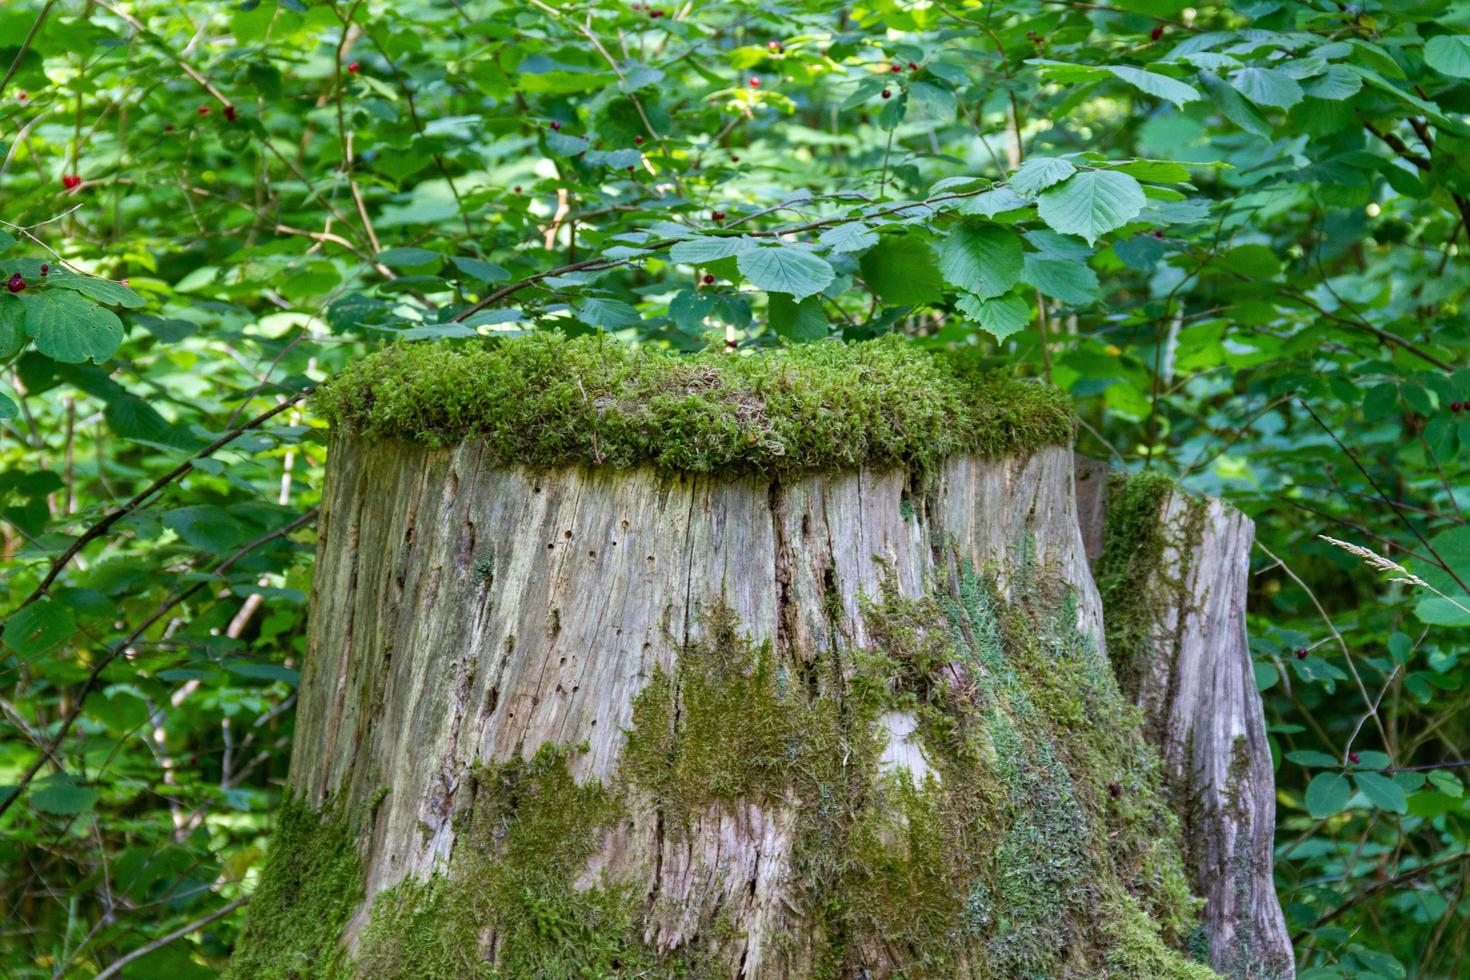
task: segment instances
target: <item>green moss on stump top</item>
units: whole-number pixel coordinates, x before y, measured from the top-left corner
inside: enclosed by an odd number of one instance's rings
[[[673,472],[846,470],[864,465],[926,467],[958,452],[992,456],[1027,453],[1048,445],[1070,445],[1075,419],[1065,395],[1054,387],[988,373],[971,353],[929,353],[898,337],[859,343],[826,342],[742,356],[716,351],[687,356],[592,336],[569,338],[553,332],[477,346],[397,345],[355,362],[317,392],[316,409],[332,424],[371,439],[405,439],[440,448],[472,437],[484,440],[497,461],[538,466],[651,464]]]

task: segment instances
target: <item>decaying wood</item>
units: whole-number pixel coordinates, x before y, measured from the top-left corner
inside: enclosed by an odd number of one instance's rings
[[[1273,882],[1274,782],[1263,712],[1247,642],[1245,612],[1254,524],[1244,515],[1213,498],[1198,499],[1174,490],[1165,496],[1157,518],[1164,543],[1163,558],[1142,587],[1154,601],[1150,656],[1135,690],[1125,691],[1146,713],[1145,733],[1162,757],[1167,787],[1183,820],[1189,867],[1206,902],[1203,916],[1214,969],[1231,978],[1293,976],[1292,948]],[[1083,538],[1094,556],[1105,546],[1103,520],[1106,509],[1107,468],[1092,461],[1078,460],[1078,479]]]
[[[714,602],[728,603],[746,632],[796,662],[821,657],[835,642],[860,648],[868,639],[859,601],[880,592],[880,576],[892,575],[902,595],[919,596],[936,571],[936,541],[1005,578],[1024,561],[1042,563],[1076,591],[1079,625],[1101,637],[1101,604],[1087,565],[1076,515],[1070,450],[1054,447],[1022,460],[952,459],[921,495],[904,473],[860,471],[779,481],[572,468],[549,472],[492,467],[478,442],[436,452],[401,443],[365,445],[339,433],[333,437],[291,774],[292,790],[316,807],[332,799],[358,809],[385,785],[362,850],[367,899],[348,928],[349,946],[364,926],[372,897],[409,875],[425,878],[451,855],[463,822],[471,765],[528,756],[542,744],[589,746],[571,760],[577,780],[606,779],[620,764],[635,697],[659,667],[669,672]],[[748,804],[700,813],[677,843],[663,833],[655,810],[636,806],[586,871],[642,882],[651,912],[646,937],[661,950],[689,942],[715,909],[736,927],[723,954],[733,975],[803,975],[800,954],[773,949],[773,937],[797,927],[789,878],[792,813]],[[918,773],[925,766],[910,717],[897,712],[883,718],[890,740],[884,766]],[[872,950],[872,962],[897,967],[895,950]]]

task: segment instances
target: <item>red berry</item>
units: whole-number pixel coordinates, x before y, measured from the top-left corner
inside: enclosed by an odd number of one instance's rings
[[[740,159],[739,155],[732,154],[730,157],[730,162],[734,163],[738,163]]]
[[[522,189],[520,185],[515,185],[512,192],[519,194]]]
[[[173,124],[169,123],[163,126],[163,130],[166,132],[172,132],[175,128]]]
[[[17,97],[19,101],[26,101],[28,98],[28,94],[25,90],[21,90],[18,94]]]
[[[779,53],[783,50],[782,45],[779,41],[772,40],[768,42],[767,46],[769,50]]]
[[[1359,755],[1355,752],[1351,752],[1348,757],[1350,762],[1354,764],[1358,763],[1360,759]]]
[[[346,66],[349,73],[358,73],[360,69],[360,63],[355,61]]]
[[[644,137],[641,135],[635,135],[634,139],[635,145],[641,145],[644,141]]]
[[[715,281],[715,277],[711,274],[705,274],[703,277],[703,282],[707,285],[712,285]]]
[[[759,77],[751,77],[749,80],[749,86],[753,88],[759,88],[761,84]]]
[[[903,70],[901,65],[897,64],[893,64],[891,67],[891,72],[895,73],[899,73]]]
[[[1299,659],[1305,659],[1308,654],[1307,648],[1297,648],[1295,652],[1295,656]]]
[[[550,124],[550,128],[554,131],[559,131],[561,127],[560,121],[552,121]]]
[[[18,293],[26,288],[26,282],[19,273],[14,273],[7,282],[7,289],[12,293]]]
[[[1461,402],[1456,401],[1449,404],[1450,411],[1457,413],[1461,410],[1463,406]]]
[[[913,62],[909,62],[908,67],[910,71],[915,71],[919,70],[919,66]]]
[[[231,105],[226,105],[223,110],[224,114],[228,121],[232,122],[236,121],[237,113],[235,106]]]
[[[42,277],[46,277],[49,272],[49,264],[41,264],[39,272]]]
[[[75,189],[83,182],[79,175],[72,174],[68,174],[63,176],[62,180],[64,188],[68,190]]]
[[[1150,33],[1151,40],[1158,41],[1162,36],[1165,30],[1165,25],[1161,24],[1157,24]]]
[[[1161,240],[1166,236],[1162,230],[1156,230],[1151,234],[1157,239]]]
[[[881,97],[886,100],[890,98],[892,93],[889,89],[884,89],[881,94]]]
[[[628,173],[633,173],[635,169],[634,165],[630,165],[625,168]]]
[[[720,211],[711,212],[711,221],[720,222],[725,219],[725,213]]]
[[[657,19],[663,17],[665,12],[661,9],[655,9],[650,11],[650,17]]]
[[[198,115],[203,116],[209,115],[210,111],[210,107],[206,105],[200,105],[197,110]]]

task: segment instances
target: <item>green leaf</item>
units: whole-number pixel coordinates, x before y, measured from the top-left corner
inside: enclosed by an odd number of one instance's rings
[[[0,254],[4,254],[17,243],[17,239],[0,228]]]
[[[508,272],[501,266],[470,257],[452,257],[451,262],[464,275],[479,282],[486,284],[508,278]]]
[[[1302,100],[1304,93],[1299,83],[1287,73],[1279,69],[1252,67],[1246,67],[1234,72],[1230,78],[1231,85],[1251,102],[1260,105],[1282,108],[1290,108]]]
[[[1078,234],[1092,244],[1103,234],[1125,224],[1141,211],[1147,200],[1138,181],[1128,175],[1113,171],[1090,171],[1076,174],[1060,186],[1044,192],[1038,200],[1038,214],[1055,231],[1066,234]]]
[[[705,319],[709,316],[715,305],[715,295],[709,291],[686,289],[676,295],[669,305],[669,314],[681,330],[688,334],[699,334]]]
[[[1460,779],[1453,772],[1446,770],[1436,770],[1428,773],[1428,781],[1440,792],[1457,800],[1464,795],[1464,786]]]
[[[439,264],[443,258],[441,254],[426,249],[410,247],[398,247],[381,251],[374,256],[375,261],[392,268],[420,268]]]
[[[118,306],[131,309],[144,306],[147,300],[121,283],[106,279],[75,274],[63,269],[58,269],[51,272],[49,277],[46,281],[49,286],[73,290],[109,306]]]
[[[954,93],[947,88],[934,82],[919,80],[908,85],[908,95],[916,109],[923,115],[942,123],[953,121],[957,112],[957,103]]]
[[[1324,773],[1315,776],[1307,786],[1304,801],[1310,816],[1316,819],[1324,819],[1340,812],[1346,807],[1352,795],[1348,779],[1341,773]]]
[[[1404,791],[1392,780],[1380,774],[1368,772],[1358,772],[1353,775],[1358,789],[1372,804],[1381,809],[1401,814],[1407,813],[1407,801]]]
[[[1033,198],[1042,191],[1072,176],[1076,171],[1076,167],[1069,161],[1057,158],[1041,157],[1033,157],[1016,170],[1008,180],[1008,186],[1019,195],[1026,198]]]
[[[877,244],[879,238],[878,233],[862,223],[854,221],[834,226],[823,231],[819,237],[819,243],[827,247],[834,253],[861,252]]]
[[[24,301],[13,295],[0,295],[0,360],[7,360],[23,348],[27,339],[25,327],[26,305]]]
[[[992,299],[982,300],[970,294],[964,294],[957,301],[958,308],[999,341],[1025,328],[1032,318],[1032,306],[1023,299],[1014,294]]]
[[[7,395],[0,392],[0,420],[19,417],[19,406]]]
[[[721,259],[732,257],[757,247],[754,241],[745,237],[727,236],[704,236],[677,243],[671,247],[669,255],[671,262],[698,266]]]
[[[996,215],[1025,208],[1029,203],[1009,186],[1001,186],[962,200],[956,209],[958,214],[981,216],[990,218]]]
[[[978,225],[964,224],[953,229],[944,238],[939,251],[940,272],[949,283],[984,300],[1005,294],[1019,281],[1023,266],[1023,253],[1021,241],[1015,233],[1003,227],[990,224]]]
[[[933,303],[942,296],[943,280],[938,268],[937,256],[927,240],[919,235],[895,236],[882,237],[879,243],[863,255],[860,261],[860,271],[865,283],[882,302],[890,306],[913,306]]]
[[[175,508],[164,514],[162,520],[164,527],[174,531],[183,541],[200,550],[217,554],[230,551],[244,542],[246,534],[235,519],[223,508],[210,505],[196,505]]]
[[[1093,302],[1100,294],[1100,284],[1096,273],[1086,263],[1069,260],[1045,258],[1033,253],[1027,253],[1022,276],[1024,281],[1040,290],[1043,294],[1073,305],[1079,305]]]
[[[1181,81],[1159,74],[1128,66],[1110,66],[1106,69],[1120,79],[1146,93],[1166,100],[1181,108],[1189,102],[1200,100],[1202,96],[1195,88]]]
[[[833,281],[835,274],[831,266],[823,259],[809,252],[791,245],[783,244],[749,249],[736,256],[739,270],[754,285],[769,292],[788,293],[798,299],[818,293]]]
[[[1202,71],[1199,77],[1212,98],[1217,108],[1225,118],[1247,132],[1262,138],[1269,138],[1271,134],[1271,127],[1247,101],[1232,87],[1222,79],[1208,71]]]
[[[106,361],[120,346],[124,336],[122,323],[116,314],[74,291],[47,289],[27,298],[26,327],[39,351],[54,360],[66,363],[82,363],[89,358],[98,363]]]
[[[1459,78],[1470,78],[1470,35],[1441,35],[1430,39],[1425,46],[1424,51],[1425,62],[1432,68],[1444,75]]]
[[[829,333],[829,323],[822,310],[819,296],[810,296],[798,302],[783,293],[771,293],[768,311],[770,325],[775,332],[786,339],[797,342],[807,342],[826,338]]]
[[[50,652],[64,645],[75,630],[75,617],[70,608],[48,597],[43,596],[12,614],[6,621],[0,639],[20,657],[31,657]]]
[[[29,797],[32,808],[40,812],[58,815],[74,815],[92,810],[99,798],[98,792],[92,788],[78,785],[65,775],[50,778],[38,784]]]
[[[282,681],[294,688],[299,685],[300,675],[298,670],[277,664],[238,660],[225,662],[224,667],[231,673],[252,679]]]
[[[1335,769],[1341,767],[1341,760],[1322,752],[1314,750],[1297,750],[1286,753],[1285,758],[1289,761],[1305,766],[1320,768],[1330,768]]]
[[[1344,65],[1330,65],[1323,74],[1308,81],[1304,87],[1306,95],[1321,99],[1339,101],[1353,96],[1363,87],[1362,77]]]
[[[600,297],[587,297],[575,307],[578,319],[591,326],[601,329],[618,329],[640,322],[642,318],[637,309],[629,303],[620,300]]]

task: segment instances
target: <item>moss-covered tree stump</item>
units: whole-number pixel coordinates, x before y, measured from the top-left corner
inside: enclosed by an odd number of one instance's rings
[[[1120,690],[1104,648],[1104,616],[1079,529],[1066,401],[1043,386],[990,378],[964,357],[932,357],[895,342],[676,359],[598,342],[535,337],[482,350],[401,347],[356,364],[318,402],[334,425],[288,803],[232,968],[237,976],[1211,977],[1181,834],[1139,711]]]

